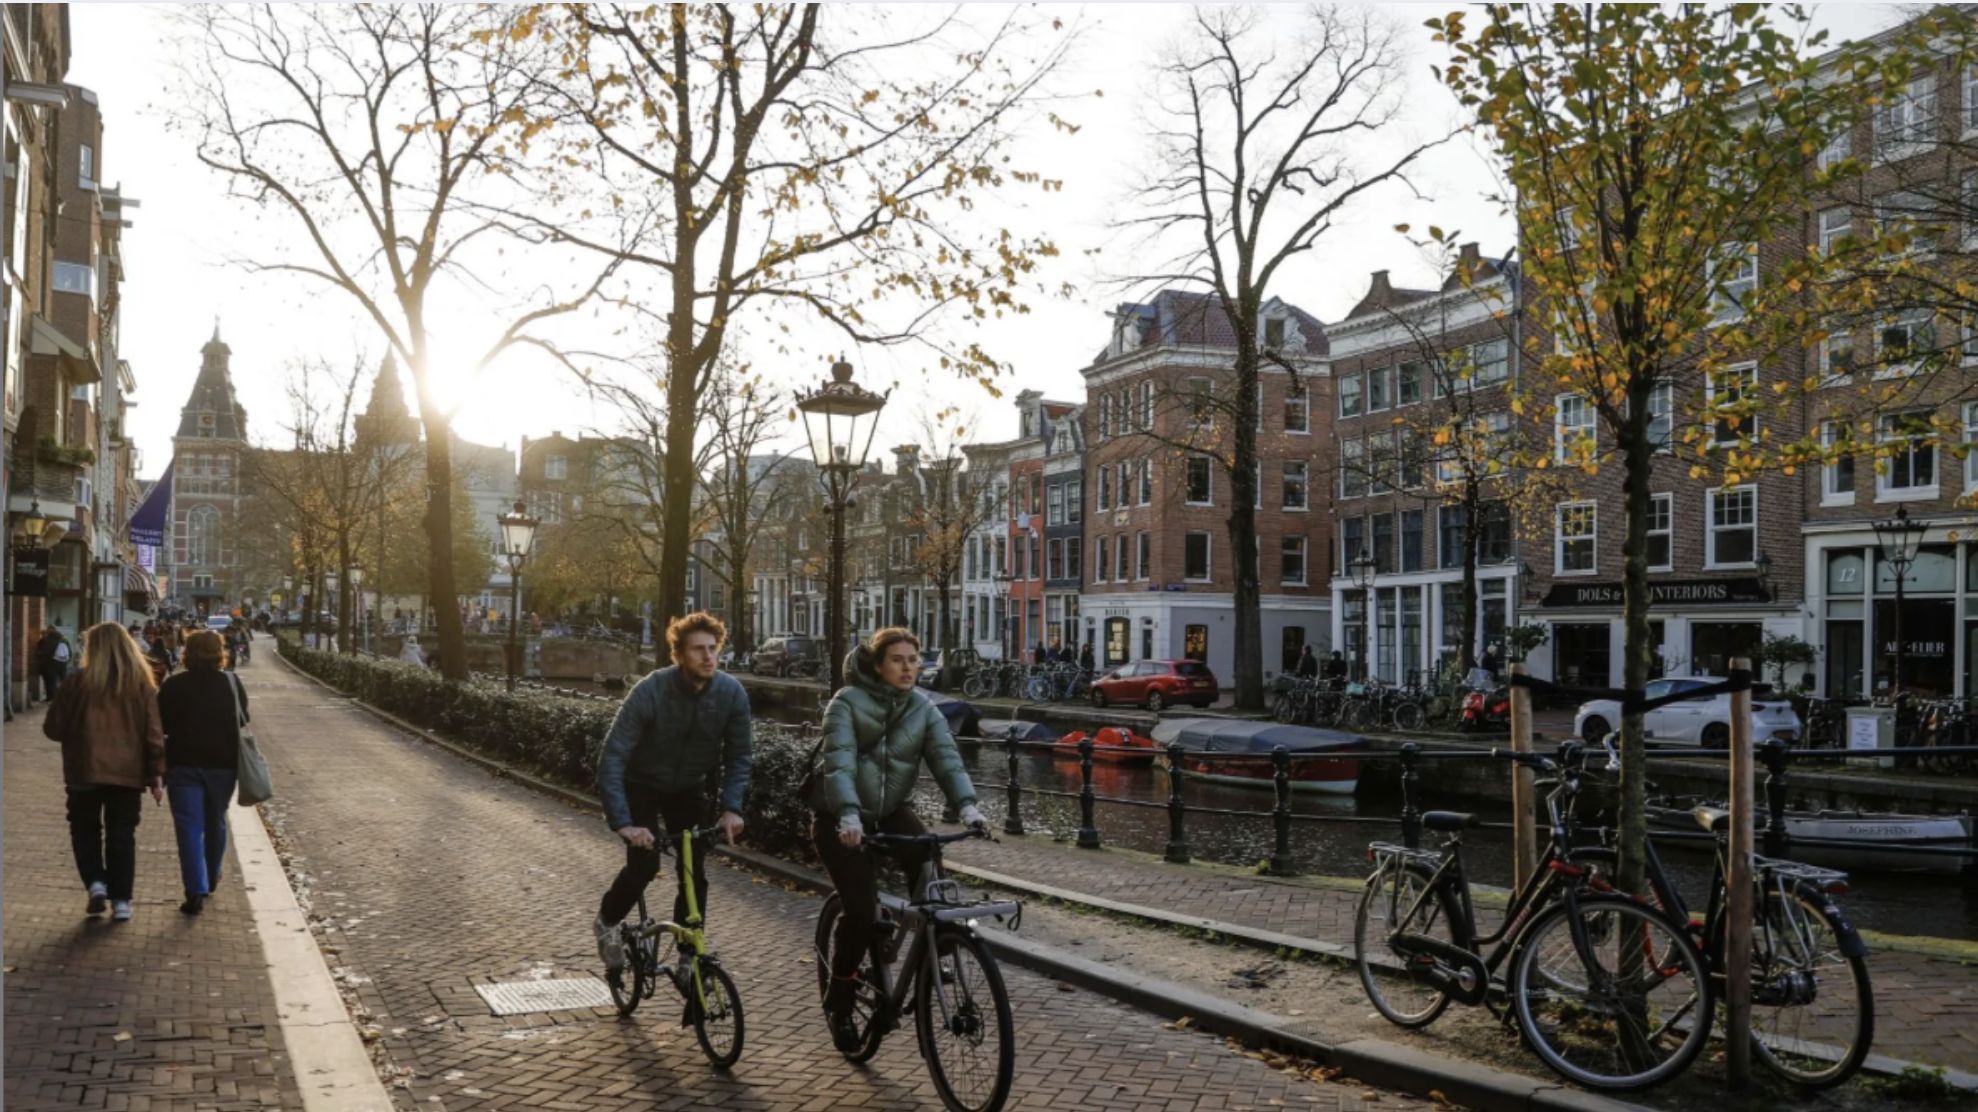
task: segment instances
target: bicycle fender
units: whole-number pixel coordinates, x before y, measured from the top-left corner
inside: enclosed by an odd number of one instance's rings
[[[1833,928],[1842,954],[1850,958],[1867,958],[1869,950],[1857,929],[1827,893],[1810,883],[1801,883],[1795,887],[1799,895],[1817,908]]]

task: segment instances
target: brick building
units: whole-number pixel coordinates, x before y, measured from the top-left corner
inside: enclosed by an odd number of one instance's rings
[[[1234,332],[1215,300],[1204,295],[1165,290],[1148,303],[1119,306],[1110,342],[1082,372],[1088,393],[1083,415],[1086,462],[1086,585],[1079,620],[1103,667],[1144,659],[1190,658],[1205,661],[1226,685],[1234,676],[1234,575],[1227,526],[1230,484],[1213,455],[1188,449],[1224,435],[1234,355]],[[1331,549],[1329,519],[1312,501],[1312,478],[1325,470],[1331,410],[1326,330],[1314,317],[1275,298],[1262,309],[1260,336],[1296,374],[1271,360],[1262,371],[1259,444],[1260,494],[1257,521],[1264,671],[1268,678],[1293,666],[1304,643],[1327,649],[1332,625],[1323,556]]]
[[[168,544],[170,559],[168,599],[196,613],[219,613],[240,596],[238,528],[241,503],[242,460],[247,448],[247,414],[236,398],[230,373],[231,348],[223,342],[217,323],[211,338],[201,349],[201,366],[173,439],[172,487]]]

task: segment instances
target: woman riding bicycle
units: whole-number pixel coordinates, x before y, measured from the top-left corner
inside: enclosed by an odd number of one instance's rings
[[[915,683],[921,666],[920,641],[906,628],[882,629],[846,656],[846,685],[835,693],[823,716],[822,761],[814,807],[813,842],[844,904],[832,950],[832,980],[825,1004],[832,1037],[840,1051],[856,1051],[861,1037],[853,1015],[859,965],[869,949],[879,900],[873,862],[860,848],[867,829],[894,835],[920,835],[927,831],[909,805],[924,761],[949,803],[958,806],[963,824],[984,829],[987,825],[945,718]],[[925,850],[894,850],[910,877],[918,876]]]

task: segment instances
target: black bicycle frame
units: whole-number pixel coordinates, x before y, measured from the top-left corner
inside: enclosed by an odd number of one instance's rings
[[[930,892],[938,885],[951,883],[944,873],[940,843],[926,843],[929,853],[923,877],[909,877],[910,884],[922,884],[922,902],[910,901],[881,891],[879,904],[893,915],[894,930],[907,929],[909,917],[918,920],[901,965],[904,972],[897,984],[891,983],[889,964],[879,958],[878,939],[874,939],[873,966],[879,981],[878,988],[884,1008],[881,1018],[885,1031],[894,1029],[899,1018],[912,1014],[912,991],[919,978],[939,976],[935,967],[938,935],[944,929],[965,929],[946,926],[983,917],[999,917],[1020,912],[1020,906],[1007,900],[964,905],[931,899]]]

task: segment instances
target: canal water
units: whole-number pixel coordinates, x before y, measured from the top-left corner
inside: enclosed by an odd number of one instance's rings
[[[1940,874],[1879,874],[1852,872],[1849,892],[1838,900],[1858,926],[1896,934],[1978,940],[1978,879]],[[1362,787],[1352,798],[1293,792],[1290,848],[1294,867],[1307,874],[1365,876],[1369,841],[1400,842],[1400,797]],[[1184,777],[1189,852],[1198,859],[1249,867],[1269,859],[1274,844],[1273,793],[1265,782],[1255,787],[1210,783]],[[1103,844],[1161,854],[1169,837],[1167,773],[1156,767],[1094,763],[1095,823]],[[1024,790],[1022,808],[1028,836],[1073,838],[1079,825],[1080,766],[1076,757],[1027,748],[1019,754],[1018,781]],[[986,812],[1001,829],[1007,797],[1007,753],[1000,743],[962,745],[962,752]],[[1475,882],[1509,888],[1511,881],[1510,830],[1485,828],[1464,834],[1464,866]],[[1708,852],[1664,841],[1657,845],[1687,899],[1700,911],[1713,864]],[[1490,822],[1509,823],[1509,807],[1496,802],[1429,794],[1417,804],[1423,809],[1471,810]],[[940,793],[924,778],[919,803],[924,815],[940,814]],[[1610,816],[1584,809],[1579,818],[1584,826],[1609,825]],[[765,708],[758,713],[795,723],[802,717]]]

